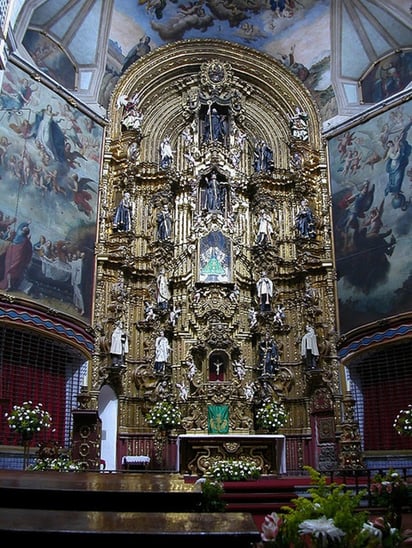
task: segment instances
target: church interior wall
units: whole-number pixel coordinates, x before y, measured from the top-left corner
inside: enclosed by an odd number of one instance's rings
[[[189,64],[186,41],[156,49],[113,80],[113,93],[107,95],[108,119],[91,114],[51,80],[33,71],[25,51],[26,62],[10,62],[2,76],[1,183],[8,188],[2,199],[2,233],[19,226],[21,239],[32,242],[30,264],[23,265],[13,287],[7,287],[6,249],[14,245],[4,237],[0,259],[2,334],[28,327],[33,341],[40,333],[69,341],[61,363],[75,363],[73,390],[79,389],[86,374],[91,408],[97,408],[100,389],[107,385],[119,396],[116,466],[120,467],[122,454],[151,454],[154,461],[153,437],[144,415],[155,402],[171,395],[186,414],[186,431],[206,432],[205,405],[199,406],[191,393],[188,401],[177,385],[188,385],[191,361],[198,369],[190,389],[213,404],[222,399],[234,402],[230,431],[254,432],[253,407],[246,399],[245,386],[257,380],[256,405],[270,396],[285,402],[292,418],[284,431],[288,440],[288,469],[297,470],[307,463],[326,469],[339,466],[349,391],[355,395],[354,413],[360,429],[359,448],[365,451],[366,464],[396,463],[395,455],[379,446],[366,433],[365,412],[373,399],[382,397],[372,381],[369,351],[387,345],[383,359],[377,354],[376,384],[383,383],[398,396],[402,383],[409,383],[407,359],[410,330],[409,262],[410,92],[406,91],[367,110],[362,102],[352,107],[339,95],[339,112],[357,116],[322,137],[321,116],[327,111],[289,70],[266,54],[248,53],[248,48],[195,39],[190,41],[196,54]],[[231,104],[233,118],[247,137],[229,132],[224,143],[206,147],[195,124],[199,121],[190,100],[202,87],[201,64],[223,59],[234,76],[229,88],[242,98],[241,105]],[[226,255],[232,259],[222,285],[199,281],[201,243],[216,235],[231,242]],[[233,186],[232,201],[225,201],[224,214],[205,216],[200,205],[203,186],[214,170],[227,186]],[[258,345],[268,330],[280,345],[280,368],[268,384],[259,378]],[[268,316],[259,312],[255,284],[262,270],[267,270],[277,290],[276,301],[287,314],[275,324],[275,305]],[[300,342],[308,322],[314,324],[320,348],[320,375],[306,373],[300,357]],[[167,383],[153,374],[155,340],[162,327],[174,351]],[[109,350],[111,335],[119,318],[127,332],[129,348],[124,369],[113,365]],[[39,143],[38,126],[50,103],[56,143],[68,142],[70,147],[45,154],[46,143]],[[302,242],[297,238],[294,223],[306,198],[316,218],[316,236]],[[257,176],[253,162],[256,135],[270,145],[274,170]],[[172,279],[172,298],[164,311],[156,301],[156,279],[163,265]],[[275,229],[271,245],[255,245],[261,209],[268,209]],[[127,191],[132,200],[131,225],[127,230],[114,229],[114,214]],[[166,207],[173,218],[173,239],[158,240],[157,215]],[[135,127],[125,125],[126,102],[137,91],[142,117]],[[161,167],[160,144],[166,136],[172,143],[173,166]],[[367,180],[369,194],[360,211],[351,210],[351,201]],[[297,106],[305,113],[307,126],[301,133],[290,125]],[[55,245],[51,262],[43,258],[43,237]],[[401,150],[403,177],[396,175],[396,146]],[[214,356],[225,363],[223,372],[214,370]],[[372,69],[363,69],[361,76],[373,82]],[[246,377],[233,366],[239,362],[246,364]],[[24,89],[28,100],[19,104],[18,93]],[[400,364],[392,378],[387,364]],[[257,312],[257,325],[251,328],[253,307]],[[398,439],[402,451],[409,452],[408,443]],[[397,398],[392,413],[407,400]],[[172,61],[175,53],[183,60],[180,65]],[[359,249],[372,241],[379,247]],[[381,69],[389,56],[382,51]],[[369,215],[377,208],[375,226]],[[3,428],[3,444],[11,443]],[[345,380],[344,367],[349,371],[349,385]],[[202,97],[203,114],[208,100]]]

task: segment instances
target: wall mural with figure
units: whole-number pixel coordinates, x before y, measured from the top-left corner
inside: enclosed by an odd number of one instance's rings
[[[340,329],[343,334],[361,325],[410,310],[412,305],[412,262],[410,252],[410,244],[412,229],[412,102],[396,106],[377,117],[344,132],[330,141],[329,148],[334,233],[338,283]]]
[[[109,54],[99,101],[102,105],[108,104],[110,93],[119,78],[133,63],[158,47],[183,39],[210,38],[225,39],[263,51],[276,59],[310,89],[324,115],[328,118],[337,113],[336,103],[330,79],[330,42],[328,30],[330,23],[330,0],[303,0],[296,2],[292,0],[243,2],[194,1],[190,2],[140,0],[133,3],[128,0],[114,0],[113,21],[109,38]],[[316,42],[308,43],[307,33],[317,36]],[[283,40],[287,32],[288,41]]]
[[[93,281],[93,269],[100,156],[103,130],[84,114],[39,82],[33,80],[19,69],[13,68],[5,72],[0,97],[0,115],[3,121],[0,139],[0,179],[1,191],[0,214],[0,289],[39,301],[60,311],[90,318]]]

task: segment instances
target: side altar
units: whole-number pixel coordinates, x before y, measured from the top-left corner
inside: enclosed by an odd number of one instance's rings
[[[177,471],[183,474],[196,475],[204,475],[213,460],[220,459],[230,459],[251,458],[261,469],[263,474],[272,474],[277,475],[286,473],[286,438],[282,435],[243,435],[235,434],[213,435],[198,435],[184,434],[177,437]]]

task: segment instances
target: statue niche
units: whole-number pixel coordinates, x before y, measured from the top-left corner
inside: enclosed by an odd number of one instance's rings
[[[212,213],[227,216],[230,210],[230,188],[226,177],[213,169],[203,176],[200,181],[199,188],[199,194],[198,201],[200,213]]]
[[[211,232],[199,240],[199,282],[206,283],[230,283],[232,280],[232,272],[231,240],[225,236],[221,231],[217,230]]]
[[[223,381],[227,380],[228,364],[228,357],[226,353],[219,350],[211,352],[209,356],[208,375],[208,381]]]
[[[200,132],[200,140],[202,144],[219,143],[224,146],[228,146],[229,126],[229,120],[228,107],[219,105],[219,104],[209,100],[207,105],[202,105],[200,112],[200,122],[199,126]]]

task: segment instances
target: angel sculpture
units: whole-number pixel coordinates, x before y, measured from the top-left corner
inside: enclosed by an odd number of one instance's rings
[[[280,305],[277,305],[274,315],[274,323],[279,325],[282,326],[284,325],[284,321],[285,317],[284,307]]]

